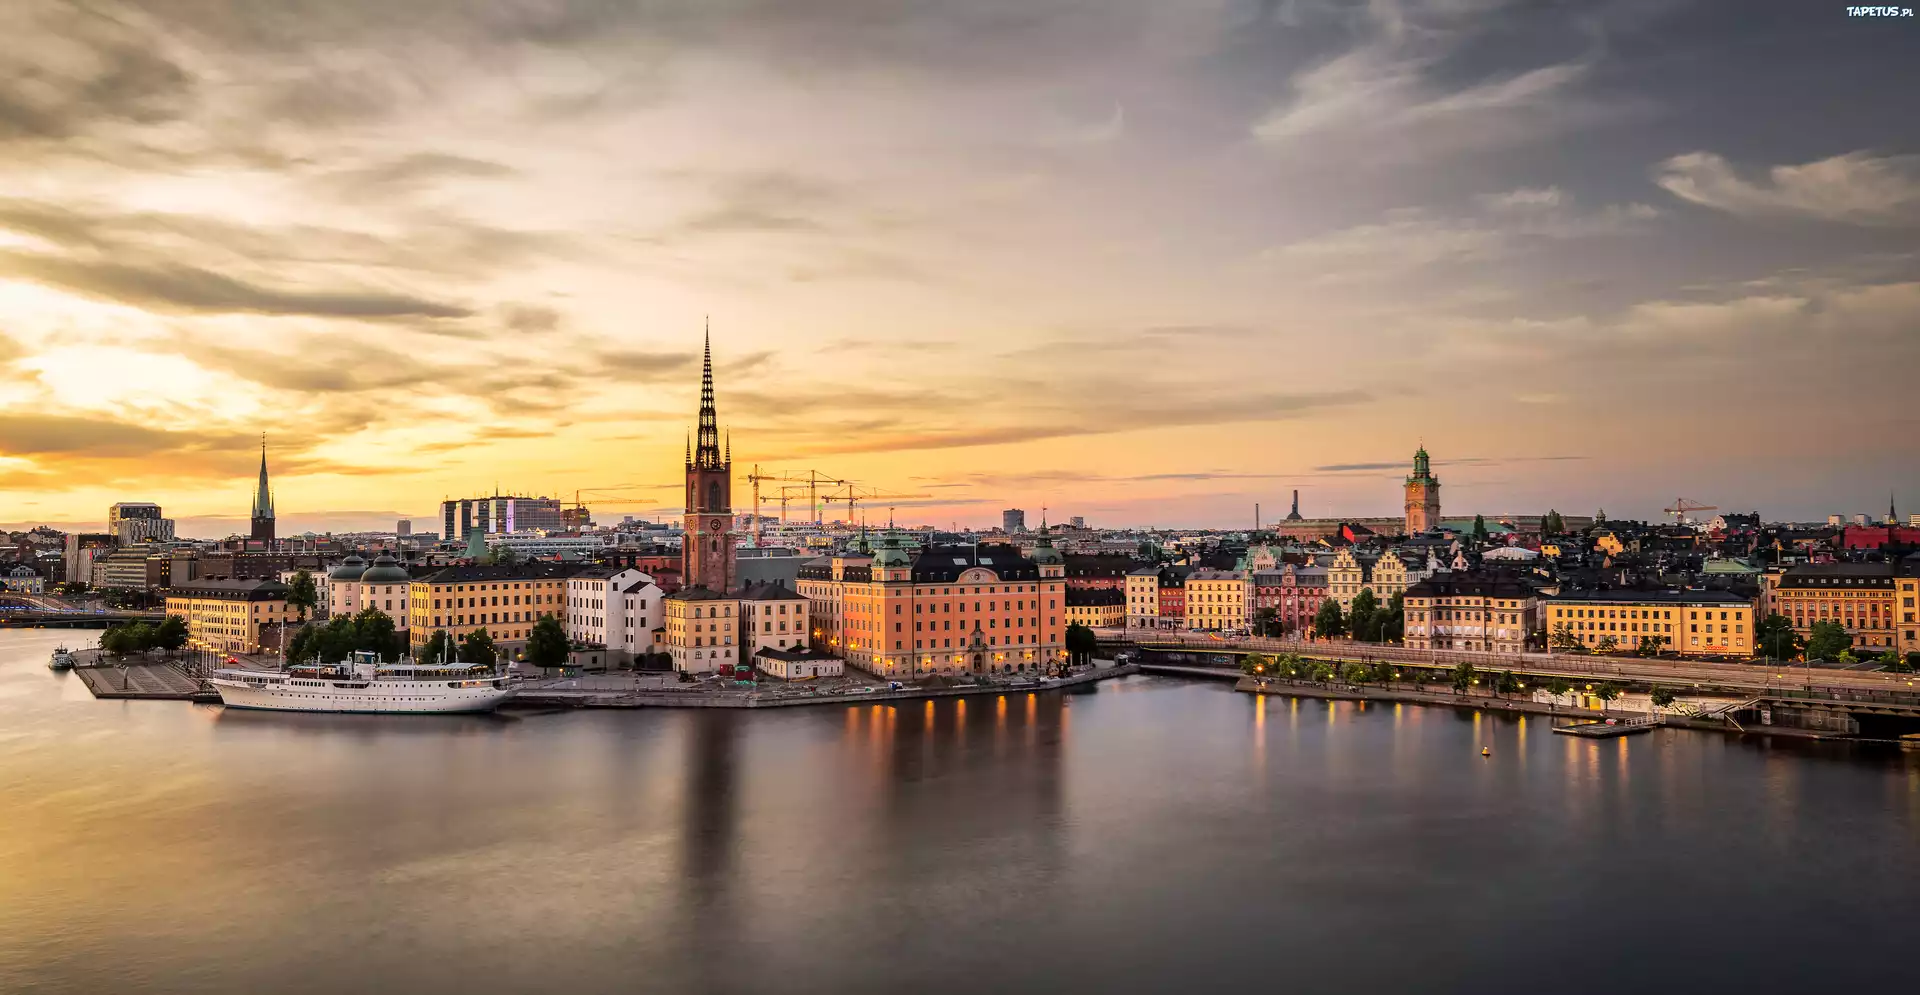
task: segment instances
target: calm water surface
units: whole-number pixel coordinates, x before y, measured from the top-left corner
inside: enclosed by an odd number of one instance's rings
[[[776,711],[519,714],[489,718],[284,716],[166,702],[94,702],[75,678],[45,670],[47,652],[74,633],[0,631],[0,992],[442,992],[1563,991],[1675,990],[1765,992],[1889,988],[1906,981],[1920,912],[1920,763],[1907,756],[1783,748],[1676,730],[1599,744],[1549,735],[1545,723],[1421,708],[1253,699],[1212,684],[1132,677],[1086,693]]]

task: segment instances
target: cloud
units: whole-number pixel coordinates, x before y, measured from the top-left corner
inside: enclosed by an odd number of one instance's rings
[[[366,289],[304,290],[268,287],[187,264],[154,262],[145,264],[69,259],[19,252],[0,252],[0,277],[11,276],[108,301],[170,311],[326,316],[374,320],[410,317],[439,318],[465,317],[473,313],[465,307],[415,296]]]
[[[1743,179],[1723,156],[1707,152],[1694,152],[1672,157],[1656,167],[1655,182],[1675,196],[1698,205],[1736,215],[1758,217],[1800,217],[1864,226],[1920,226],[1920,156],[1875,156],[1862,150],[1803,164],[1773,166],[1762,180]]]
[[[9,4],[0,15],[0,36],[10,39],[0,53],[0,145],[63,139],[115,125],[147,125],[173,120],[191,104],[199,81],[176,60],[167,45],[157,40],[146,17],[119,17],[82,4],[55,3]]]
[[[426,187],[458,179],[501,179],[518,176],[518,170],[497,162],[444,152],[416,152],[378,163],[335,170],[318,178],[321,185],[348,199],[405,197]]]
[[[1589,72],[1590,59],[1496,68],[1469,66],[1464,53],[1495,24],[1515,14],[1498,3],[1417,2],[1368,5],[1361,40],[1349,49],[1295,74],[1290,81],[1291,97],[1262,116],[1250,129],[1256,141],[1278,148],[1300,149],[1329,142],[1357,142],[1377,153],[1392,150],[1429,156],[1441,151],[1480,148],[1536,138],[1593,116],[1594,106],[1574,100],[1570,91]]]

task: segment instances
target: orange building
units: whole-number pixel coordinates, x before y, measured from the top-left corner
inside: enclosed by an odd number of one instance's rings
[[[1029,558],[1010,546],[930,546],[911,552],[890,534],[872,554],[846,554],[814,560],[801,568],[795,587],[810,602],[813,648],[839,656],[855,667],[883,676],[1041,670],[1064,661],[1066,620],[1064,559],[1044,535]]]

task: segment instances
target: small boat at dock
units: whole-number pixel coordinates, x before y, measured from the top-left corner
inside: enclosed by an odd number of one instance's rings
[[[76,664],[76,656],[64,645],[55,649],[50,658],[48,665],[50,669],[57,671],[72,669]]]

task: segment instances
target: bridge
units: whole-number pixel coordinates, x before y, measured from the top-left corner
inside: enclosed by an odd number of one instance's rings
[[[1720,713],[1737,730],[1756,724],[1789,727],[1844,736],[1895,737],[1920,731],[1920,675],[1807,668],[1778,662],[1722,663],[1689,660],[1540,653],[1518,654],[1419,650],[1396,645],[1251,637],[1222,639],[1204,634],[1157,632],[1141,634],[1106,628],[1095,633],[1104,649],[1130,648],[1170,658],[1296,654],[1304,658],[1332,663],[1389,661],[1418,671],[1431,671],[1433,680],[1444,682],[1444,673],[1466,662],[1479,672],[1509,671],[1531,683],[1562,677],[1577,687],[1605,681],[1625,687],[1662,687],[1741,698]],[[1199,672],[1234,673],[1238,670],[1216,664]],[[1143,660],[1143,670],[1177,668],[1157,668]]]
[[[1781,662],[1721,663],[1671,658],[1642,658],[1543,653],[1505,654],[1482,652],[1413,649],[1398,645],[1260,637],[1218,638],[1204,634],[1096,629],[1100,645],[1108,649],[1131,648],[1155,653],[1240,656],[1252,653],[1274,655],[1290,653],[1330,663],[1387,661],[1423,669],[1450,670],[1465,662],[1484,672],[1511,671],[1518,676],[1565,679],[1577,682],[1613,681],[1620,684],[1712,687],[1762,696],[1793,691],[1834,695],[1862,692],[1880,692],[1884,704],[1920,704],[1920,675],[1821,669]]]
[[[146,612],[102,610],[98,611],[86,610],[12,609],[0,606],[0,627],[97,628],[104,628],[110,625],[125,622],[146,622],[157,624],[165,618],[165,612]]]

